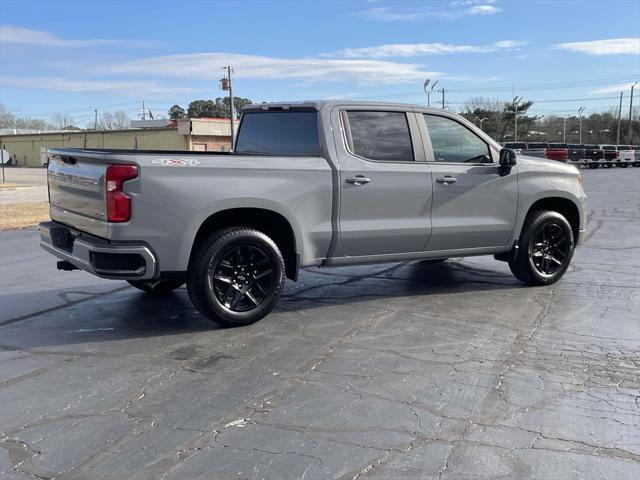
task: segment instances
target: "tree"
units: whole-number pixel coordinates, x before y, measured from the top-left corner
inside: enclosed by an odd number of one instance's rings
[[[104,112],[101,117],[98,123],[98,129],[107,130],[119,130],[124,129],[129,127],[130,120],[126,113],[122,111],[117,111],[113,112]]]
[[[15,122],[16,118],[12,113],[7,110],[4,104],[0,103],[0,128],[15,128]]]
[[[504,102],[500,100],[483,97],[474,97],[464,104],[462,115],[470,121],[479,126],[482,122],[482,129],[493,138],[497,138],[500,134],[503,124],[503,120],[502,116],[504,109]]]
[[[514,138],[516,113],[517,111],[518,133],[518,140],[524,140],[528,139],[530,130],[531,132],[535,124],[539,117],[535,116],[527,116],[526,113],[534,103],[533,101],[525,101],[516,105],[516,102],[505,103],[502,115],[503,124],[500,136],[500,141],[504,141],[506,136],[506,132],[511,130],[510,138]]]
[[[74,120],[69,114],[65,113],[56,113],[52,118],[51,122],[54,128],[58,130],[63,130],[75,128],[73,126]]]
[[[187,110],[187,116],[190,118],[229,118],[229,97],[219,97],[214,100],[195,100],[190,103]],[[246,105],[253,103],[250,99],[239,97],[234,97],[234,108],[236,116],[240,113],[240,110]]]
[[[176,104],[175,104],[168,110],[169,118],[173,120],[175,120],[185,118],[186,114],[185,110],[180,106]]]

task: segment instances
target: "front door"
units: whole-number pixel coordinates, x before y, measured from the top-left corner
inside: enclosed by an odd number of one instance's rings
[[[431,229],[430,217],[432,188],[429,167],[424,160],[424,152],[415,115],[400,109],[378,109],[356,107],[343,109],[334,114],[342,126],[341,133],[334,130],[340,165],[340,204],[339,221],[340,241],[344,255],[350,256],[363,256],[415,252],[423,251],[428,241]]]
[[[433,162],[429,162],[432,170],[433,191],[432,222],[432,233],[427,247],[428,251],[498,247],[506,246],[512,236],[517,210],[518,188],[515,170],[504,176],[499,175],[498,156],[484,139],[469,128],[451,117],[425,113],[423,117],[428,132],[426,149],[428,159],[433,153]]]

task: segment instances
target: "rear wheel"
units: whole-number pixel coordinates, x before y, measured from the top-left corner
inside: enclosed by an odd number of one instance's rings
[[[574,250],[574,242],[572,229],[566,218],[557,212],[544,210],[529,213],[520,238],[520,247],[516,258],[509,261],[509,267],[516,278],[529,285],[546,285],[553,284],[563,276],[569,266]]]
[[[599,163],[589,163],[588,166],[590,169],[597,169],[599,165],[597,164]]]
[[[603,164],[603,167],[608,169],[612,167],[614,165],[610,162],[607,162]]]
[[[235,228],[210,237],[201,246],[192,259],[187,278],[187,287],[191,300],[202,315],[217,323],[227,326],[238,326],[251,324],[261,319],[271,311],[279,299],[285,284],[285,267],[283,257],[278,247],[272,239],[263,233],[249,228]]]
[[[633,165],[633,167],[640,167],[640,162],[634,162]]]
[[[623,168],[627,168],[629,165],[628,163],[624,162],[622,163],[620,163],[617,165]]]
[[[171,280],[145,281],[127,281],[130,285],[148,294],[155,295],[162,295],[167,294],[180,287],[185,283],[184,279],[173,279]]]

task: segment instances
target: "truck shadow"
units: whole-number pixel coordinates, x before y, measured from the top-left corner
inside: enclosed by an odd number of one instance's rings
[[[131,288],[120,288],[109,294],[92,297],[0,327],[0,350],[19,350],[58,345],[87,344],[98,342],[114,342],[138,338],[172,336],[195,333],[220,331],[221,338],[240,335],[248,329],[255,334],[285,323],[293,326],[299,318],[297,314],[304,314],[308,322],[323,318],[321,309],[331,306],[334,319],[336,315],[336,307],[345,306],[367,307],[372,301],[386,304],[404,298],[428,302],[431,295],[451,295],[453,303],[456,295],[472,292],[495,291],[518,288],[521,284],[496,263],[496,270],[455,260],[444,263],[417,262],[324,269],[308,269],[302,272],[298,282],[288,282],[279,304],[271,314],[260,322],[251,326],[225,330],[200,315],[191,304],[185,286],[164,297],[151,297]],[[345,322],[349,321],[345,310]],[[30,291],[29,296],[38,294]]]

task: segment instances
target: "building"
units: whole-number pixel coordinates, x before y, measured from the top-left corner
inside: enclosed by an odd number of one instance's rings
[[[85,130],[76,130],[52,132],[0,135],[0,147],[9,152],[12,160],[10,164],[25,167],[38,167],[46,163],[46,150],[53,147],[97,149],[160,150],[193,151],[229,151],[231,147],[231,132],[229,120],[217,118],[201,118],[169,121],[167,126],[160,127],[142,122],[132,124],[138,127],[124,130],[107,130],[103,131]]]

